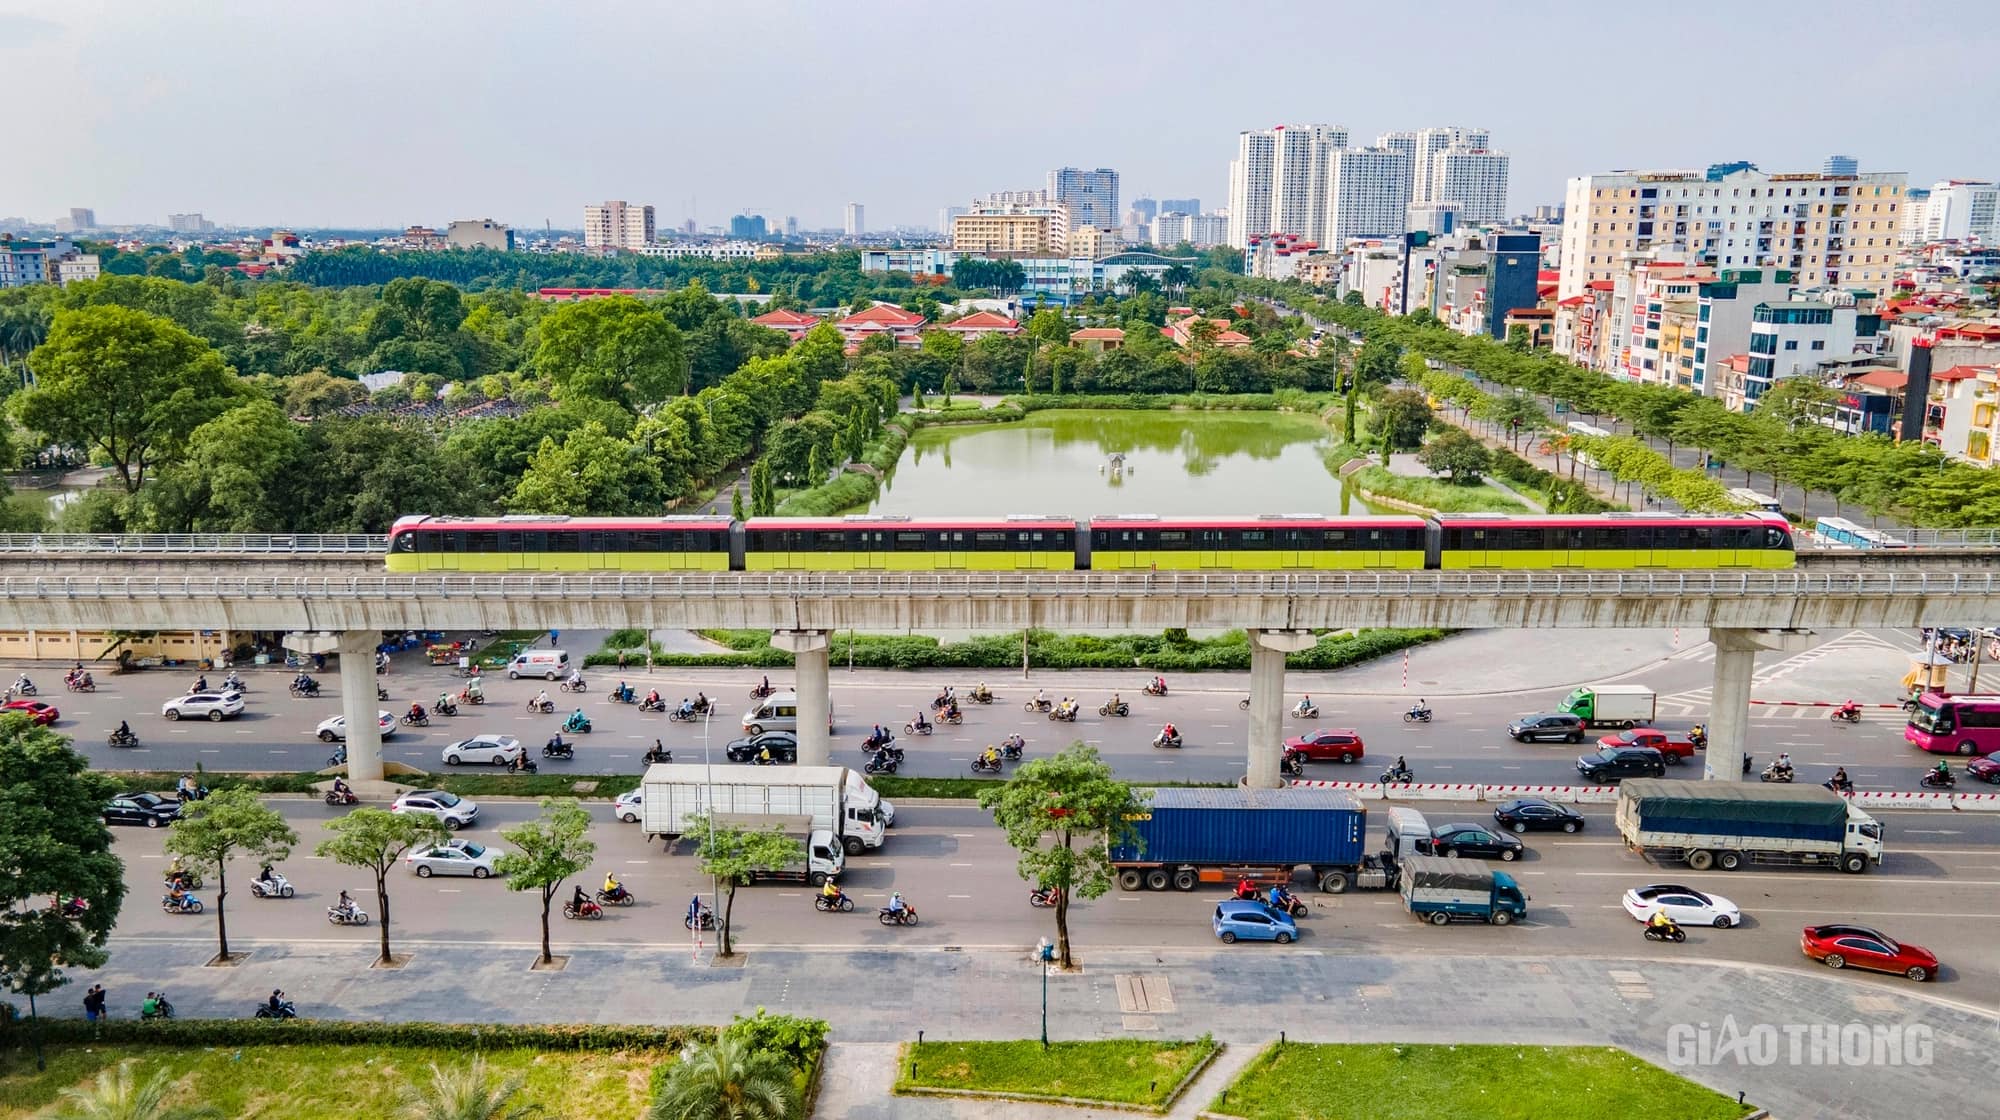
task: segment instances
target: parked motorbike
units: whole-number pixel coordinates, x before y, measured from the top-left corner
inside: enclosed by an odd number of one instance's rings
[[[164,913],[175,914],[200,914],[203,910],[203,904],[193,893],[185,893],[177,902],[171,894],[161,896],[161,906]]]
[[[1431,709],[1427,707],[1413,707],[1402,714],[1404,723],[1432,723],[1433,714]]]
[[[900,911],[894,911],[887,907],[881,908],[878,912],[878,920],[882,925],[889,926],[897,925],[908,926],[915,926],[919,922],[917,911],[912,907],[907,905]]]
[[[831,898],[823,894],[817,894],[814,898],[814,905],[816,910],[822,912],[851,912],[853,908],[853,902],[851,898],[843,893]]]
[[[275,1011],[268,1003],[259,1005],[253,1014],[253,1018],[260,1019],[296,1019],[297,1015],[294,1004],[289,1001],[282,1001]]]
[[[336,791],[329,789],[324,795],[324,803],[333,806],[353,805],[359,802],[359,797],[350,790],[342,791]]]
[[[338,905],[327,907],[326,912],[327,919],[331,924],[364,926],[369,924],[369,915],[358,906],[343,910]]]
[[[1031,699],[1023,703],[1023,710],[1030,713],[1039,712],[1050,712],[1053,708],[1053,702],[1046,699]]]
[[[1686,942],[1686,933],[1678,924],[1665,927],[1655,927],[1649,923],[1643,928],[1645,940],[1676,943]]]
[[[1055,888],[1039,888],[1030,891],[1029,900],[1031,906],[1037,908],[1053,908],[1059,899],[1061,892]]]
[[[586,899],[580,908],[573,900],[564,904],[562,910],[563,916],[568,919],[601,919],[604,914],[603,908],[595,902]]]
[[[1127,717],[1130,711],[1129,703],[1122,701],[1115,705],[1107,701],[1098,708],[1100,716],[1108,716]]]
[[[272,880],[252,879],[250,888],[254,897],[262,899],[288,899],[294,897],[295,889],[283,875],[274,871]]]

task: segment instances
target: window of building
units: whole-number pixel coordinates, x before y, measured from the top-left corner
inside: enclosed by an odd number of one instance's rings
[[[1784,341],[1784,349],[1788,351],[1794,351],[1798,349],[1798,340],[1794,339]]]

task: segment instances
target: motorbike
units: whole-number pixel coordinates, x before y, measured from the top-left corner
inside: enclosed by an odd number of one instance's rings
[[[864,765],[864,774],[895,774],[899,768],[901,759],[900,752],[882,752],[869,759]]]
[[[11,696],[16,696],[24,698],[37,696],[39,691],[37,686],[23,676],[9,690]]]
[[[289,688],[290,695],[295,698],[318,699],[321,693],[321,687],[315,682],[302,684],[295,682]]]
[[[950,705],[952,697],[949,693],[945,693],[934,698],[930,703],[930,710],[935,711],[942,711]]]
[[[1077,717],[1077,708],[1073,705],[1064,705],[1050,711],[1048,717],[1052,721],[1075,722]]]
[[[621,887],[619,891],[615,896],[611,893],[600,889],[595,894],[595,901],[601,905],[616,905],[629,907],[636,904],[636,895],[627,888]]]
[[[1705,750],[1708,744],[1708,737],[1705,731],[1698,726],[1689,732],[1689,742],[1698,750]]]
[[[161,906],[164,913],[197,914],[203,912],[203,904],[193,893],[185,893],[180,900],[176,901],[171,894],[162,896]]]
[[[429,727],[430,721],[428,713],[414,712],[404,714],[401,718],[401,723],[406,726],[421,727]]]
[[[1018,736],[1011,736],[1000,745],[1001,756],[1003,760],[1012,761],[1018,761],[1023,757],[1025,745],[1024,741]]]
[[[1050,712],[1054,707],[1053,702],[1046,699],[1031,699],[1023,703],[1023,710],[1030,713],[1039,712]]]
[[[939,722],[949,725],[956,726],[962,725],[963,721],[963,716],[961,712],[956,710],[946,710],[939,717]]]
[[[1286,751],[1281,758],[1281,769],[1282,773],[1295,777],[1304,775],[1305,770],[1303,753],[1295,751]]]
[[[1760,774],[1760,781],[1768,783],[1791,783],[1794,779],[1794,771],[1790,768],[1781,768],[1774,762],[1765,768]]]
[[[1099,711],[1100,716],[1111,716],[1124,717],[1129,716],[1129,704],[1122,701],[1115,705],[1107,702],[1100,706]]]
[[[337,905],[327,907],[326,914],[328,920],[331,924],[364,926],[368,924],[370,919],[366,912],[357,906],[344,910]]]
[[[1182,737],[1178,734],[1168,736],[1163,732],[1152,739],[1152,746],[1159,748],[1181,748],[1183,744]]]
[[[712,931],[716,929],[716,919],[713,911],[704,905],[693,913],[684,915],[684,927],[692,930],[697,929],[707,931]]]
[[[585,899],[580,909],[575,901],[571,900],[563,905],[562,912],[564,917],[568,919],[602,919],[604,912],[599,904]]]
[[[1955,775],[1948,771],[1941,772],[1933,770],[1925,773],[1920,780],[1920,784],[1923,788],[1940,789],[1950,789],[1955,787],[1956,781]]]
[[[906,926],[914,926],[918,924],[918,914],[914,907],[906,905],[901,911],[896,911],[884,906],[878,912],[878,921],[885,926],[901,925]]]
[[[111,747],[137,747],[140,741],[136,733],[129,731],[121,732],[114,730],[107,735],[107,745]]]
[[[994,696],[990,689],[976,688],[967,695],[972,701],[982,704],[989,704],[993,702]]]
[[[1837,781],[1832,778],[1822,784],[1825,788],[1844,796],[1851,796],[1855,791],[1853,783],[1849,781]]]
[[[1433,714],[1431,709],[1427,707],[1414,707],[1403,713],[1403,723],[1432,723]]]
[[[551,739],[542,748],[541,755],[545,758],[570,760],[574,758],[574,744]]]
[[[662,749],[649,749],[642,760],[647,764],[672,764],[671,750]]]
[[[935,724],[927,722],[921,723],[911,721],[905,723],[905,733],[923,736],[928,736],[933,733]]]
[[[1059,899],[1061,892],[1055,888],[1039,888],[1030,891],[1029,900],[1031,907],[1040,908],[1053,908]]]
[[[325,804],[333,806],[351,805],[358,804],[360,798],[350,790],[342,791],[327,790],[323,799]]]
[[[467,686],[461,690],[457,697],[461,704],[480,705],[486,701],[482,690],[471,686]]]
[[[1839,708],[1832,711],[1829,715],[1829,719],[1833,721],[1858,724],[1860,717],[1860,710],[1856,708]]]
[[[176,789],[176,797],[179,803],[184,805],[192,801],[204,800],[211,792],[207,786],[197,785],[190,790],[182,789]]]
[[[199,875],[191,871],[170,872],[164,876],[162,885],[164,889],[170,889],[177,885],[184,891],[190,891],[198,889],[203,885]]]
[[[1413,772],[1407,768],[1392,768],[1383,772],[1377,781],[1381,784],[1411,784],[1414,780]]]
[[[275,1010],[268,1003],[258,1005],[252,1017],[259,1019],[296,1019],[297,1015],[294,1005],[291,1001],[282,1001]]]
[[[248,691],[243,679],[237,673],[232,672],[224,678],[222,686],[225,691],[244,693]]]
[[[526,705],[526,710],[542,714],[553,714],[556,706],[552,700],[531,698]]]
[[[581,679],[571,680],[565,680],[559,683],[559,690],[566,693],[587,693],[587,683]]]
[[[1239,710],[1248,710],[1251,705],[1250,697],[1246,696],[1239,700],[1238,705]]]
[[[1167,688],[1164,682],[1148,682],[1143,689],[1144,693],[1151,696],[1165,696],[1167,693]]]
[[[1318,719],[1320,712],[1319,706],[1312,704],[1302,703],[1291,708],[1290,714],[1295,718],[1309,720]]]
[[[766,684],[761,684],[753,687],[749,690],[749,695],[751,699],[762,699],[773,694],[777,687]]]
[[[816,910],[822,912],[851,912],[853,908],[853,903],[851,898],[843,893],[830,898],[823,894],[815,895],[814,904]]]
[[[87,680],[80,678],[66,678],[65,683],[67,689],[72,692],[85,693],[95,692],[96,688],[94,681]]]
[[[1680,943],[1686,941],[1686,933],[1681,927],[1674,925],[1663,927],[1656,927],[1649,923],[1644,928],[1644,936],[1646,940],[1663,942]]]
[[[175,1015],[175,1010],[172,1004],[163,996],[157,996],[154,1001],[156,1009],[148,1012],[142,1005],[141,1014],[141,1020],[164,1019],[172,1019]]]
[[[335,749],[335,752],[328,757],[327,767],[335,767],[345,765],[347,761],[347,748],[343,745]]]
[[[669,713],[668,712],[670,721],[677,722],[694,722],[696,716],[692,710],[677,708]]]
[[[637,694],[630,686],[612,690],[608,695],[608,699],[614,703],[637,704]]]
[[[573,713],[564,722],[561,730],[573,733],[589,733],[592,729],[592,723],[588,717]]]
[[[375,689],[378,701],[387,701],[389,698],[388,690],[378,682]]]
[[[456,704],[444,698],[441,698],[431,706],[431,713],[447,717],[455,717],[459,711]]]
[[[1275,908],[1296,918],[1308,914],[1308,906],[1288,889],[1280,888],[1279,900]],[[1253,886],[1247,893],[1240,885],[1233,896],[1238,900],[1260,901],[1270,905],[1268,892],[1256,890]]]
[[[646,698],[641,700],[638,706],[641,713],[666,711],[666,704],[663,698],[661,699]]]
[[[529,774],[538,773],[538,764],[523,752],[508,769],[512,771]]]
[[[976,773],[997,774],[1001,772],[1002,766],[998,760],[990,761],[981,756],[972,759],[970,765],[972,772]]]
[[[268,898],[288,899],[294,897],[295,889],[281,873],[273,872],[273,878],[268,882],[261,879],[252,879],[250,888],[253,896],[261,899]]]
[[[879,738],[872,734],[864,739],[861,749],[872,753],[889,747],[895,740],[893,734],[885,730]]]
[[[52,904],[59,908],[59,916],[64,919],[71,920],[79,920],[89,911],[90,906],[87,900],[79,897],[62,898],[58,903]]]

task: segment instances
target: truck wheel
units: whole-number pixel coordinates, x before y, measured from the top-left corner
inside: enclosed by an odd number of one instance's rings
[[[1736,871],[1742,866],[1743,858],[1741,853],[1733,851],[1723,851],[1716,856],[1716,864],[1722,871]]]
[[[1851,874],[1863,873],[1867,868],[1867,860],[1865,856],[1859,853],[1850,853],[1843,856],[1841,863],[1842,870]]]
[[[1715,864],[1714,854],[1710,851],[1697,849],[1687,853],[1684,860],[1690,868],[1697,871],[1707,871]]]
[[[1130,891],[1136,891],[1141,889],[1143,885],[1143,877],[1140,871],[1133,869],[1125,869],[1118,872],[1117,884],[1121,890]]]
[[[1183,869],[1175,872],[1173,876],[1173,888],[1178,891],[1186,892],[1193,891],[1197,887],[1199,880],[1197,873],[1193,870]]]
[[[1427,919],[1431,924],[1439,926],[1447,925],[1450,919],[1449,914],[1444,911],[1441,910],[1432,912]]]
[[[1163,869],[1155,868],[1147,872],[1145,878],[1145,885],[1148,890],[1163,891],[1167,889],[1170,883],[1168,872]]]
[[[825,874],[818,872],[809,873],[808,880],[809,884],[815,887],[823,886],[826,880]]]
[[[1506,926],[1511,924],[1514,916],[1510,911],[1504,910],[1496,910],[1492,913],[1491,920],[1491,924],[1498,926]]]
[[[843,848],[848,856],[858,856],[863,853],[865,846],[859,837],[850,836],[843,839]]]
[[[1345,893],[1348,883],[1346,874],[1340,870],[1329,871],[1322,875],[1319,881],[1319,887],[1322,893],[1335,894]]]

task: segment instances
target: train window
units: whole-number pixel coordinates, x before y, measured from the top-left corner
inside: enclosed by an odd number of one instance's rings
[[[957,546],[963,544],[965,538],[963,532],[957,531],[949,533],[949,538],[953,545]]]
[[[928,542],[926,533],[921,531],[900,531],[894,534],[895,548],[900,551],[925,551]]]
[[[1160,530],[1157,535],[1158,543],[1163,546],[1182,546],[1188,542],[1188,532],[1180,530]]]
[[[573,531],[557,531],[549,533],[549,550],[553,552],[573,553],[580,551],[581,533]]]
[[[1331,529],[1323,531],[1323,544],[1329,547],[1337,548],[1345,546],[1348,542],[1349,535],[1346,530]]]
[[[1624,546],[1623,534],[1616,527],[1594,527],[1589,530],[1589,547],[1593,549],[1608,550],[1617,549]]]
[[[471,531],[466,534],[467,541],[465,551],[472,553],[494,553],[499,551],[499,533],[494,531]]]
[[[393,551],[401,553],[410,553],[418,551],[417,544],[417,534],[413,532],[405,532],[395,535],[393,546]]]
[[[1007,541],[1007,533],[998,531],[981,531],[974,534],[975,548],[982,551],[1004,551]]]
[[[1247,529],[1241,531],[1241,540],[1246,545],[1260,545],[1269,540],[1269,534],[1262,530]]]
[[[664,533],[660,531],[642,531],[627,532],[626,550],[637,552],[685,551],[686,533]]]
[[[847,546],[846,534],[841,531],[820,531],[812,534],[812,543],[815,548],[822,550],[841,550]],[[869,535],[864,532],[859,534],[860,544],[865,548]]]
[[[1784,532],[1775,528],[1766,528],[1766,547],[1773,549],[1783,549],[1788,547],[1789,543]]]

